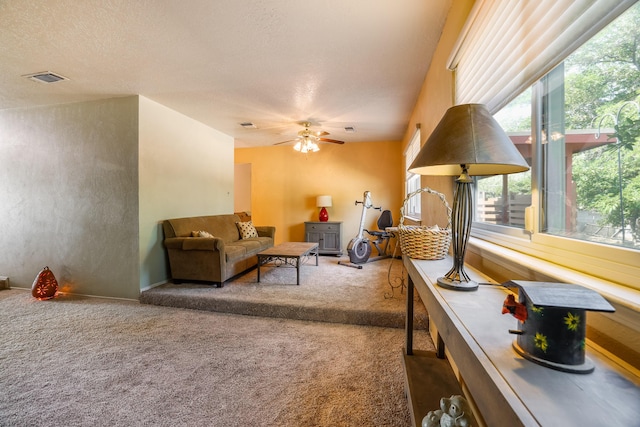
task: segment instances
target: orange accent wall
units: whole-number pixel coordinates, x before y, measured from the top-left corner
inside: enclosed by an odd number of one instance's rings
[[[413,110],[408,120],[407,130],[401,142],[348,143],[344,145],[323,144],[319,152],[306,155],[295,152],[291,146],[278,146],[235,149],[235,163],[251,163],[251,199],[253,220],[258,225],[273,225],[277,227],[276,242],[304,240],[304,221],[317,220],[319,210],[315,206],[316,195],[327,194],[333,196],[333,206],[328,209],[330,220],[343,221],[343,249],[357,233],[362,209],[354,204],[355,200],[361,200],[364,190],[371,191],[374,205],[392,210],[395,225],[400,219],[399,211],[404,198],[404,149],[413,135],[417,123],[421,123],[421,145],[425,142],[447,109],[454,105],[454,73],[446,68],[447,61],[475,0],[457,0],[452,3],[441,38]],[[446,219],[443,208],[430,197],[422,197],[422,223],[428,225],[441,222]],[[430,177],[424,176],[421,183],[445,194],[448,202],[452,203],[454,178],[450,177]],[[374,228],[379,212],[369,210],[365,227]]]
[[[329,221],[343,221],[343,237],[342,246],[345,250],[348,242],[357,235],[362,211],[362,205],[355,206],[355,200],[362,200],[364,191],[370,191],[373,204],[392,211],[395,224],[400,220],[399,210],[403,201],[404,174],[402,145],[400,141],[391,142],[347,143],[343,145],[322,144],[319,152],[304,154],[294,151],[291,145],[235,149],[235,164],[246,163],[251,164],[251,212],[254,225],[276,225],[276,243],[288,241],[304,241],[304,221],[318,221],[319,209],[315,205],[317,195],[332,195],[333,206],[328,208]],[[364,228],[376,229],[376,223],[381,211],[368,209]]]

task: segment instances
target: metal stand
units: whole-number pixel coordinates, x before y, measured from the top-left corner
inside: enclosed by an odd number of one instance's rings
[[[356,264],[349,261],[343,261],[342,260],[338,261],[339,266],[340,265],[346,266],[359,269],[361,269],[364,267],[360,264]]]
[[[478,284],[470,278],[464,270],[464,261],[466,249],[470,234],[473,216],[473,206],[472,187],[473,181],[468,174],[466,165],[462,165],[463,169],[461,176],[456,179],[456,185],[452,210],[452,237],[453,259],[453,267],[444,276],[437,279],[438,285],[445,288],[462,291],[474,291],[478,289]]]

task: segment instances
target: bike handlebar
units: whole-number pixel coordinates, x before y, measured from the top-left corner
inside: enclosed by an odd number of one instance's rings
[[[369,206],[365,206],[368,210],[368,208],[372,208],[377,210],[381,210],[382,208],[381,206],[377,207],[370,205]],[[357,201],[356,199],[355,203],[356,207],[358,204],[362,204],[365,202],[361,201]]]

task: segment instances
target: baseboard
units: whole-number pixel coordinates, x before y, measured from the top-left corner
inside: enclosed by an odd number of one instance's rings
[[[140,291],[141,293],[157,287],[170,282],[168,281],[170,280],[162,280],[164,281],[157,282],[149,285],[145,287],[140,289]]]

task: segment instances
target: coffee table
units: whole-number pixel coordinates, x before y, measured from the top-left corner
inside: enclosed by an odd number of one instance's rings
[[[318,266],[318,243],[296,242],[285,242],[265,250],[257,254],[258,261],[257,268],[257,282],[260,282],[260,267],[265,264],[271,262],[281,263],[277,265],[288,265],[296,268],[297,278],[296,284],[300,285],[300,267],[302,258],[315,255],[316,266]]]

